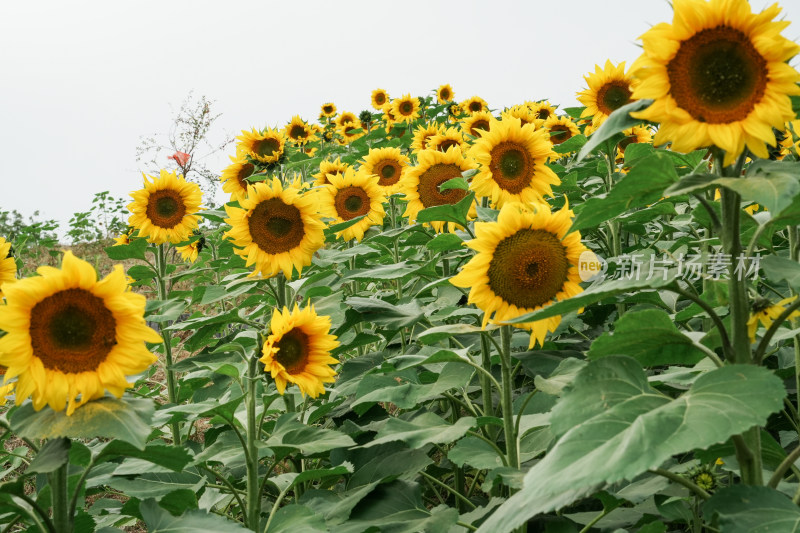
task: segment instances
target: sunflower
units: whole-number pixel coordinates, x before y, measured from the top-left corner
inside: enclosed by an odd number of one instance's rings
[[[222,190],[231,195],[231,199],[237,201],[242,200],[246,196],[248,183],[247,178],[255,173],[255,165],[243,157],[237,158],[229,156],[232,163],[224,169],[220,178],[222,181]]]
[[[580,254],[588,250],[582,245],[579,231],[568,233],[572,220],[572,213],[566,206],[553,215],[546,204],[529,204],[531,208],[516,203],[504,205],[496,222],[475,223],[476,238],[466,244],[478,252],[450,281],[455,286],[471,289],[467,300],[484,311],[483,328],[490,322],[499,323],[547,306],[553,302],[572,297],[582,292],[578,267]],[[554,332],[560,321],[560,316],[514,325],[531,331],[530,347],[537,343],[542,345],[547,332]]]
[[[296,144],[303,145],[311,141],[315,140],[314,130],[303,120],[298,115],[294,115],[290,123],[285,126],[284,131],[285,135]]]
[[[552,115],[544,121],[542,127],[549,132],[550,141],[555,145],[561,144],[572,137],[581,133],[577,125],[567,117],[563,116],[561,117],[554,115]],[[560,155],[556,157],[562,157]]]
[[[652,134],[649,128],[642,126],[634,126],[634,127],[621,131],[625,137],[617,144],[617,158],[623,158],[625,150],[630,144],[643,143],[649,144],[652,143]]]
[[[161,170],[159,179],[144,174],[144,188],[129,194],[135,200],[126,207],[132,213],[127,224],[139,229],[139,236],[148,238],[148,242],[159,244],[166,242],[177,243],[187,240],[192,230],[198,225],[199,217],[195,213],[199,211],[201,200],[201,191],[197,184],[185,181],[183,176],[178,176],[173,172]]]
[[[357,122],[357,118],[355,114],[351,112],[347,111],[341,114],[336,120],[335,122],[338,127],[341,127],[346,124],[351,123],[355,124]]]
[[[372,91],[371,96],[371,103],[373,108],[378,110],[382,110],[384,105],[389,102],[389,94],[384,90],[379,88]]]
[[[755,15],[746,0],[679,0],[674,3],[674,24],[660,23],[642,35],[643,53],[631,67],[632,75],[642,81],[633,89],[633,99],[654,99],[650,107],[632,116],[661,124],[653,142],[660,145],[672,141],[672,150],[684,152],[713,145],[725,150],[724,165],[730,165],[747,148],[758,157],[768,158],[767,144],[775,146],[774,128],[783,129],[785,122],[795,118],[789,95],[800,95],[800,74],[787,62],[800,51],[800,47],[779,34],[790,22],[773,20],[781,11],[776,4]]]
[[[5,282],[14,281],[16,278],[16,263],[11,250],[11,243],[0,237],[0,264],[0,298],[3,298],[2,286]]]
[[[460,103],[460,109],[464,112],[470,114],[489,110],[487,102],[478,96],[474,96]]]
[[[538,102],[526,102],[527,107],[528,106],[538,119],[545,120],[551,116],[556,114],[557,106],[554,106],[545,100]]]
[[[461,127],[462,131],[474,137],[481,137],[480,131],[489,131],[490,124],[494,117],[489,112],[481,111],[482,112],[477,112],[466,117],[461,121]]]
[[[392,109],[393,115],[398,122],[406,122],[411,121],[419,117],[420,103],[418,98],[409,96],[411,94],[407,94],[400,98],[392,101]]]
[[[439,187],[448,180],[461,177],[463,172],[473,169],[477,166],[471,159],[466,158],[458,147],[452,147],[445,152],[428,149],[419,152],[416,166],[408,168],[401,184],[401,188],[407,202],[406,212],[402,215],[408,218],[410,224],[414,223],[419,212],[425,208],[447,204],[454,204],[466,197],[466,192],[462,189],[448,189],[444,191],[440,191]],[[439,221],[434,221],[429,224],[438,232],[444,231],[446,223]],[[474,205],[469,215],[475,216]],[[455,224],[449,223],[450,230],[454,229]]]
[[[271,277],[282,271],[287,278],[291,280],[295,268],[299,274],[303,267],[311,264],[312,256],[324,243],[324,225],[318,220],[316,195],[300,192],[299,188],[292,185],[285,188],[276,177],[270,182],[260,182],[250,187],[246,199],[240,202],[241,208],[233,207],[229,204],[224,207],[230,218],[225,221],[233,227],[226,234],[238,248],[235,253],[245,259],[247,266],[255,265],[253,276],[260,274],[265,277]]]
[[[378,184],[378,177],[366,173],[363,168],[356,172],[351,166],[343,174],[329,175],[330,184],[326,186],[319,192],[320,214],[336,219],[334,223],[341,223],[363,215],[363,219],[351,226],[337,233],[337,237],[347,241],[354,239],[361,241],[365,232],[370,226],[382,224],[385,214],[383,203],[386,198],[382,189]]]
[[[320,164],[320,171],[312,176],[315,177],[314,186],[318,186],[330,184],[328,174],[337,174],[335,175],[343,174],[351,166],[346,163],[343,163],[338,156],[337,159],[332,161],[328,160],[322,161]]]
[[[538,116],[526,105],[517,105],[501,113],[501,119],[515,118],[519,119],[522,124],[532,124],[536,128],[541,127],[545,120],[536,117]]]
[[[117,264],[111,273],[99,282],[94,267],[67,251],[64,256],[61,269],[43,266],[38,269],[39,276],[3,285],[7,305],[0,307],[0,326],[7,334],[0,339],[0,365],[7,368],[5,380],[17,378],[16,405],[32,396],[34,410],[39,410],[46,404],[56,411],[67,409],[67,415],[88,401],[102,397],[106,390],[118,398],[129,385],[125,376],[139,374],[157,360],[143,342],[162,343],[162,337],[147,326],[144,319],[145,297],[130,290],[122,266]]]
[[[445,84],[440,86],[436,92],[438,104],[445,104],[448,102],[453,100],[454,96],[454,92],[452,88],[449,84]]]
[[[430,137],[427,142],[427,149],[438,150],[444,152],[453,147],[459,147],[462,151],[466,151],[469,147],[460,129],[456,127],[450,127],[445,129],[441,129],[437,134]]]
[[[577,99],[587,107],[581,114],[581,118],[591,117],[593,126],[598,126],[615,110],[631,102],[632,88],[634,81],[631,76],[625,74],[625,61],[615,66],[607,59],[604,69],[597,65],[594,72],[584,77],[589,89],[577,93]]]
[[[383,148],[370,149],[368,155],[364,158],[361,168],[368,174],[378,176],[378,185],[382,187],[384,193],[388,196],[395,192],[399,189],[399,184],[404,175],[409,163],[409,158],[403,155],[400,148],[388,147]]]
[[[346,145],[362,137],[366,134],[360,123],[354,122],[348,122],[337,128],[337,131],[341,137],[339,140],[340,144]]]
[[[270,373],[280,394],[284,394],[287,383],[295,383],[303,395],[307,394],[313,398],[325,393],[324,383],[333,383],[336,372],[329,366],[340,362],[329,354],[339,345],[336,336],[330,334],[331,320],[329,316],[319,316],[312,306],[300,310],[296,305],[291,313],[285,306],[282,312],[275,308],[271,321],[271,332],[264,344],[260,360],[265,366],[265,371]]]
[[[242,135],[236,138],[240,141],[237,145],[237,156],[246,156],[261,163],[268,164],[277,162],[283,154],[286,139],[281,131],[270,128],[268,128],[260,132],[254,129],[250,132],[242,130]]]
[[[560,185],[560,180],[552,170],[545,164],[548,158],[555,155],[545,129],[536,130],[533,125],[522,125],[518,119],[511,118],[502,121],[492,120],[489,132],[483,134],[471,147],[470,153],[481,166],[479,173],[474,176],[471,187],[479,197],[488,196],[497,208],[510,201],[520,201],[524,203],[535,201],[543,201],[543,196],[552,194],[551,185]]]
[[[769,328],[772,324],[785,310],[787,305],[793,302],[797,296],[783,299],[776,304],[772,304],[769,300],[762,298],[757,299],[754,303],[752,312],[747,324],[748,326],[748,333],[751,343],[755,342],[756,333],[760,322],[763,327]],[[788,319],[795,319],[800,317],[800,311],[794,311],[789,315]]]
[[[413,134],[413,140],[411,146],[412,151],[416,153],[427,148],[427,141],[433,136],[439,133],[441,129],[440,126],[435,123],[429,123],[426,125],[417,127]]]
[[[129,245],[131,242],[131,237],[134,230],[135,232],[135,228],[134,228],[120,234],[116,237],[114,237],[114,246]]]
[[[176,249],[180,254],[183,260],[193,263],[197,260],[199,254],[205,247],[205,239],[197,229],[189,244],[182,246],[176,246]]]
[[[321,116],[327,118],[331,118],[335,116],[337,109],[334,103],[329,102],[321,105]]]

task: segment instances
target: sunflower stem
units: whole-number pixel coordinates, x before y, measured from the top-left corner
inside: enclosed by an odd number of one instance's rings
[[[512,326],[505,325],[500,328],[502,349],[500,354],[502,374],[502,405],[504,428],[504,435],[506,444],[507,462],[508,466],[515,468],[519,468],[519,461],[517,443],[517,438],[515,432],[515,423],[513,409],[513,402],[512,393],[514,384],[511,375],[511,348]]]
[[[282,311],[285,306],[286,308],[286,279],[283,273],[279,273],[277,277],[276,302],[277,307],[279,311]]]
[[[494,416],[494,411],[492,391],[492,386],[487,376],[480,372],[479,377],[481,384],[482,395],[484,416]],[[487,334],[481,334],[482,366],[486,372],[491,373],[491,356],[489,340],[486,337]]]
[[[175,375],[173,369],[173,359],[171,341],[172,335],[161,325],[158,326],[164,342],[165,368],[164,370],[167,382],[168,401],[172,404],[178,404],[178,399]],[[157,270],[157,278],[158,296],[159,300],[163,302],[168,299],[167,279],[167,268],[168,264],[166,254],[166,244],[159,244],[155,255]],[[176,446],[181,444],[180,422],[176,421],[170,423],[173,443]]]
[[[51,488],[53,515],[53,523],[56,533],[72,533],[73,529],[73,518],[68,511],[68,500],[69,500],[67,479],[69,462],[67,462],[48,475]]]
[[[247,454],[247,525],[254,531],[259,531],[260,511],[260,481],[258,475],[259,460],[256,445],[260,430],[257,423],[256,408],[256,401],[258,378],[258,350],[249,360],[247,376],[247,396],[246,400],[247,420],[246,436]]]

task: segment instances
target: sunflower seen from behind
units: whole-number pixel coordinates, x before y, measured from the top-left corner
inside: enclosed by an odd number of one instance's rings
[[[243,200],[247,193],[247,187],[249,183],[246,179],[255,173],[255,165],[245,157],[236,158],[230,155],[231,164],[223,170],[220,179],[222,182],[222,191],[231,195],[231,199],[237,201]]]
[[[475,238],[465,244],[477,252],[451,281],[454,286],[470,289],[468,301],[484,311],[482,328],[489,323],[502,324],[509,320],[576,295],[582,292],[578,268],[580,255],[587,250],[582,243],[579,231],[569,233],[573,214],[566,206],[554,214],[546,204],[529,204],[509,203],[502,208],[496,222],[479,222],[475,224]],[[557,316],[536,321],[514,325],[531,331],[530,348],[537,344],[542,345],[547,333],[555,331],[562,317]]]
[[[225,220],[232,227],[225,235],[233,241],[235,253],[245,259],[247,266],[254,266],[253,276],[271,277],[281,272],[290,280],[295,270],[301,274],[302,268],[310,265],[314,254],[324,243],[324,224],[318,220],[316,194],[302,193],[298,186],[290,185],[285,188],[276,177],[270,182],[260,182],[250,186],[247,198],[240,203],[240,209],[227,204],[225,208],[229,218]]]
[[[334,224],[348,221],[361,216],[365,217],[348,228],[336,233],[337,237],[347,241],[354,239],[361,241],[366,231],[370,226],[382,224],[385,214],[383,203],[387,198],[378,183],[378,176],[367,174],[362,168],[357,171],[350,167],[341,175],[328,174],[330,184],[319,190],[320,214],[335,219]]]
[[[270,323],[271,331],[264,344],[260,361],[265,365],[265,369],[275,381],[278,392],[284,395],[287,384],[296,384],[303,396],[308,395],[313,398],[325,393],[324,383],[334,383],[337,372],[329,365],[338,364],[338,360],[331,356],[331,351],[337,348],[339,344],[335,336],[330,334],[331,320],[329,316],[319,316],[312,306],[300,310],[296,304],[291,312],[285,306],[282,311],[275,309]]]
[[[106,391],[119,398],[130,385],[126,377],[142,372],[157,360],[144,343],[162,343],[162,337],[146,325],[144,318],[145,296],[130,291],[122,265],[116,265],[110,274],[99,282],[94,268],[87,262],[77,258],[68,250],[64,255],[61,269],[43,266],[37,270],[38,275],[3,286],[8,305],[0,306],[0,328],[8,333],[0,339],[0,365],[7,367],[6,380],[16,378],[16,405],[30,397],[37,412],[46,405],[56,411],[66,410],[68,416],[86,402],[102,397]]]
[[[384,105],[389,102],[389,94],[384,90],[379,88],[372,91],[371,96],[371,104],[374,109],[379,110],[383,110]]]
[[[673,151],[686,152],[714,145],[725,151],[723,165],[728,166],[747,148],[758,157],[768,158],[766,145],[775,146],[774,128],[782,130],[785,122],[795,118],[789,95],[800,95],[800,73],[787,63],[800,51],[800,46],[779,35],[789,21],[773,21],[781,12],[776,3],[756,15],[746,0],[675,0],[673,24],[660,23],[642,35],[643,53],[631,67],[631,74],[640,81],[633,90],[633,99],[654,99],[652,105],[632,116],[661,124],[653,142],[658,145],[671,142]]]
[[[454,92],[452,88],[449,84],[444,84],[439,87],[436,92],[437,100],[438,104],[445,104],[453,100],[454,100]]]
[[[403,155],[400,148],[388,147],[370,149],[368,155],[364,158],[361,168],[365,173],[378,176],[378,184],[387,196],[388,196],[398,191],[402,179],[409,164],[409,160],[407,156]]]
[[[476,164],[470,159],[466,158],[458,147],[452,147],[445,152],[434,150],[424,150],[419,152],[416,166],[408,168],[405,176],[401,184],[401,190],[405,195],[407,205],[403,216],[408,218],[410,224],[414,224],[420,211],[427,208],[447,204],[454,204],[462,200],[468,192],[457,188],[452,189],[440,190],[442,184],[452,179],[461,177],[463,172],[476,168]],[[452,231],[456,224],[438,221],[429,222],[436,232],[443,232],[446,226]],[[470,217],[475,217],[474,204],[469,213]]]
[[[625,73],[625,61],[615,66],[611,61],[607,60],[603,68],[595,64],[595,72],[583,77],[589,89],[577,93],[577,99],[587,108],[581,113],[581,118],[590,117],[595,128],[604,122],[607,117],[617,109],[633,101],[631,97],[634,80],[631,76]]]
[[[3,296],[2,287],[4,283],[14,281],[16,278],[16,263],[11,250],[11,243],[4,238],[0,236],[0,300]]]
[[[239,141],[237,145],[237,156],[246,157],[263,164],[269,164],[277,162],[284,153],[286,139],[282,132],[268,127],[260,132],[253,128],[250,132],[243,130],[241,135],[236,139]]]
[[[144,174],[144,188],[129,194],[135,200],[126,207],[132,213],[127,223],[138,230],[138,236],[147,238],[149,243],[162,244],[166,242],[179,243],[187,240],[193,229],[198,226],[199,218],[196,214],[200,209],[202,194],[198,185],[172,173],[162,169],[158,178]]]
[[[492,120],[489,132],[483,134],[471,147],[470,154],[481,166],[479,171],[473,178],[471,187],[478,197],[489,197],[493,205],[499,208],[508,202],[542,202],[544,197],[552,194],[551,186],[560,184],[559,178],[546,164],[548,158],[555,155],[546,130],[542,129],[536,130],[532,124],[522,125],[518,119],[510,118],[502,121]]]

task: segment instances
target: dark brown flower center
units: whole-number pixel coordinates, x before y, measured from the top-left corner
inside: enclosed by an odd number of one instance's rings
[[[149,197],[146,212],[148,218],[154,226],[169,229],[174,227],[181,223],[186,213],[186,207],[180,193],[174,190],[168,189],[163,189],[152,193]]]
[[[340,218],[346,221],[359,216],[367,214],[370,210],[370,199],[365,190],[360,187],[349,186],[337,191],[335,198],[335,208]]]
[[[419,182],[417,189],[420,201],[425,208],[446,204],[455,204],[466,196],[466,191],[459,189],[448,189],[444,191],[440,191],[439,187],[447,181],[454,178],[461,177],[462,170],[459,166],[452,164],[439,163],[431,166],[419,176]]]
[[[253,143],[253,151],[258,155],[264,157],[273,157],[280,149],[280,141],[274,138],[265,138],[267,139],[258,140]]]
[[[398,182],[401,178],[402,168],[398,161],[388,159],[381,161],[374,166],[373,173],[379,176],[378,184],[384,187],[392,185]]]
[[[295,206],[286,204],[278,197],[260,202],[254,209],[249,219],[249,228],[252,240],[263,251],[270,254],[278,254],[287,252],[299,245],[305,234],[303,221],[300,212]]]
[[[629,86],[625,81],[617,80],[605,84],[598,90],[596,99],[598,110],[606,115],[610,115],[615,110],[631,102],[631,92]]]
[[[529,186],[534,173],[534,162],[527,150],[516,142],[510,141],[503,141],[492,149],[490,167],[493,180],[503,189],[513,194],[518,194],[525,188]]]
[[[309,339],[307,334],[298,328],[294,328],[283,335],[281,339],[275,345],[278,349],[275,359],[286,369],[287,373],[294,375],[303,372],[308,363],[309,349]]]

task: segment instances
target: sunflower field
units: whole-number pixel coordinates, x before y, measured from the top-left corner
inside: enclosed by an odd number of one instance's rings
[[[497,109],[478,96],[457,100],[450,84],[418,97],[375,89],[359,114],[324,102],[316,122],[296,116],[285,126],[243,129],[218,185],[230,200],[215,207],[196,184],[168,169],[131,185],[124,232],[93,254],[7,235],[0,239],[0,366],[1,372],[0,531],[49,533],[142,531],[171,533],[255,531],[259,533],[466,532],[800,532],[800,74],[790,64],[800,47],[786,37],[778,5],[754,13],[746,0],[675,0],[673,22],[657,24],[641,37],[642,55],[632,65],[607,61],[585,76],[577,108],[536,99]]]

